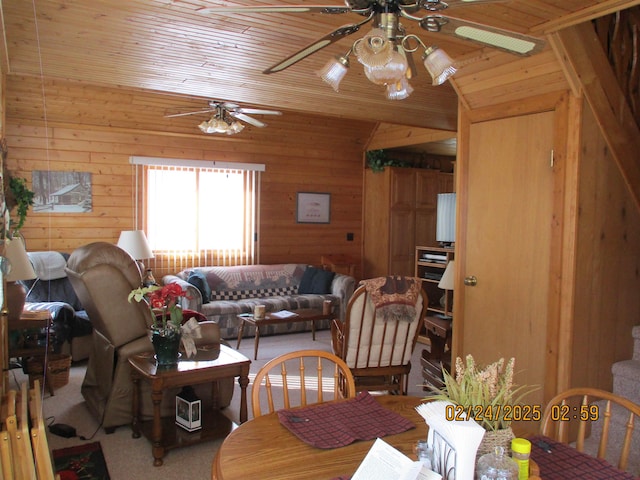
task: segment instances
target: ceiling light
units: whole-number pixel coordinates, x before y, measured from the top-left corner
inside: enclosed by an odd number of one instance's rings
[[[348,57],[346,55],[342,56],[337,56],[329,61],[322,69],[316,72],[320,78],[332,87],[337,93],[339,90],[339,85],[342,80],[348,71],[349,65]]]
[[[217,133],[232,135],[240,132],[244,129],[244,125],[237,121],[232,121],[227,119],[223,120],[216,114],[210,120],[201,122],[199,125],[200,130],[204,133],[210,134]]]
[[[433,80],[433,85],[440,85],[443,83],[457,71],[450,57],[441,49],[436,46],[431,46],[425,50],[423,57],[423,63],[425,67],[430,74]]]
[[[319,76],[337,92],[340,83],[347,73],[349,66],[348,57],[353,53],[364,68],[364,73],[368,80],[377,85],[386,86],[386,98],[392,100],[401,100],[406,98],[414,91],[408,81],[415,72],[411,72],[406,54],[415,52],[419,49],[423,48],[423,64],[431,76],[433,85],[441,85],[457,71],[451,59],[444,51],[436,46],[427,47],[420,38],[415,35],[404,35],[404,31],[401,26],[394,23],[388,25],[379,25],[386,28],[374,28],[363,37],[355,41],[347,53],[330,60],[322,69],[316,72]],[[411,39],[418,43],[414,48],[409,45]]]
[[[390,100],[402,100],[408,97],[413,91],[413,89],[405,76],[395,83],[391,83],[387,85],[386,97]]]

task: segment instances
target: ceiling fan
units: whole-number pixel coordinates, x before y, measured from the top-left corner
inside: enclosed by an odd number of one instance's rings
[[[422,47],[424,66],[431,75],[434,85],[440,85],[456,72],[457,68],[445,52],[436,46],[426,46],[418,36],[411,34],[407,35],[399,20],[404,19],[417,22],[426,31],[453,36],[505,51],[515,55],[526,56],[537,53],[545,47],[545,42],[538,38],[490,26],[452,18],[441,14],[445,9],[474,4],[504,2],[502,0],[345,0],[345,6],[325,5],[305,5],[210,7],[199,8],[197,12],[215,15],[239,13],[306,13],[337,14],[353,13],[366,17],[362,21],[344,25],[318,39],[262,72],[268,74],[279,72],[332,44],[359,31],[361,26],[373,21],[373,30],[363,38],[356,40],[345,55],[338,56],[317,73],[337,91],[340,82],[349,68],[349,55],[354,54],[363,65],[368,79],[374,83],[387,86],[387,99],[405,99],[413,90],[407,81],[416,74],[411,54]]]
[[[244,129],[244,125],[237,120],[239,120],[260,128],[265,127],[265,123],[250,116],[247,114],[258,115],[281,115],[282,113],[278,111],[249,108],[243,108],[234,103],[210,100],[208,109],[176,114],[166,115],[165,118],[169,118],[208,113],[213,113],[210,119],[199,124],[200,130],[204,133],[224,133],[230,135],[238,133]]]

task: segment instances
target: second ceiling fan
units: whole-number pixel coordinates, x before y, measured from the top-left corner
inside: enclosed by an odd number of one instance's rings
[[[208,113],[213,113],[210,119],[202,122],[198,126],[203,133],[224,133],[230,135],[238,133],[244,129],[244,125],[240,121],[245,122],[254,126],[261,128],[267,125],[263,122],[248,115],[282,115],[280,111],[249,108],[244,108],[235,103],[210,100],[208,109],[175,114],[166,115],[166,118],[170,118]]]

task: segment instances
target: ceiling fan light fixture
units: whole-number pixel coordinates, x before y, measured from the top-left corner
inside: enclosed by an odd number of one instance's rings
[[[209,134],[214,134],[216,133],[232,135],[238,133],[244,129],[244,125],[241,123],[236,121],[229,123],[215,116],[213,116],[210,120],[201,122],[198,126],[200,130],[204,133]]]
[[[373,83],[379,85],[386,85],[392,83],[396,83],[406,76],[408,65],[406,58],[401,54],[395,50],[394,50],[389,61],[386,64],[378,66],[369,66],[365,65],[364,70],[366,77]]]
[[[347,73],[349,66],[349,61],[347,56],[341,56],[337,56],[326,63],[323,68],[317,71],[316,73],[324,82],[328,84],[337,92],[339,91],[339,84]]]
[[[395,83],[391,83],[387,85],[386,98],[390,100],[402,100],[407,98],[414,90],[405,76]]]
[[[441,49],[436,46],[430,46],[425,51],[423,57],[423,64],[431,76],[433,81],[433,85],[441,85],[449,78],[456,73],[457,69],[453,64],[453,60]]]
[[[368,67],[378,67],[386,64],[390,61],[394,51],[393,44],[387,38],[383,30],[378,28],[374,28],[366,35],[361,39],[355,42],[353,46],[353,50],[359,62]]]
[[[228,135],[232,135],[238,133],[240,133],[245,127],[243,124],[237,121],[233,121],[229,126],[229,127],[226,132]]]

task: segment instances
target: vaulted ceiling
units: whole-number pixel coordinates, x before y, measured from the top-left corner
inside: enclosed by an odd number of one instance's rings
[[[184,0],[2,0],[2,69],[9,75],[21,75],[61,79],[111,87],[151,90],[164,93],[158,101],[165,114],[202,109],[210,98],[238,102],[246,106],[305,112],[352,119],[418,126],[452,131],[456,129],[457,93],[449,82],[441,86],[432,86],[428,74],[421,68],[412,82],[415,91],[407,100],[386,101],[382,87],[371,84],[355,62],[337,94],[313,73],[334,55],[343,54],[368,27],[323,49],[282,72],[265,76],[263,70],[340,26],[361,21],[362,17],[353,13],[334,15],[314,13],[255,13],[214,15],[198,12],[203,7],[307,4],[299,0],[246,0],[240,1]],[[636,0],[509,0],[463,5],[458,1],[445,12],[448,16],[540,37],[573,25],[640,3]],[[415,21],[403,20],[406,31],[417,35],[427,44],[437,44],[460,62],[461,72],[496,52],[465,40],[423,30]],[[326,0],[324,4],[342,6],[341,0]],[[178,117],[175,122],[193,121]],[[516,60],[516,56],[500,53]]]

